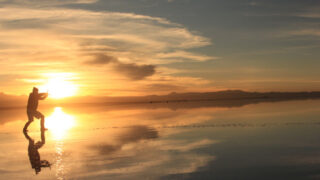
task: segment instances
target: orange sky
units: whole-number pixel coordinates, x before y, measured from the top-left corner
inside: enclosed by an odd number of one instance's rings
[[[48,90],[44,86],[58,76],[61,83],[56,83],[57,87],[51,88],[60,91],[67,88],[64,82],[68,82],[72,86],[77,87],[76,95],[139,95],[157,93],[166,93],[172,91],[185,89],[196,90],[210,82],[202,78],[173,75],[182,70],[163,67],[159,65],[179,61],[180,57],[191,59],[195,61],[204,61],[216,58],[201,54],[188,52],[188,49],[210,45],[210,40],[190,31],[182,26],[160,18],[139,15],[128,13],[100,12],[92,12],[81,10],[58,9],[54,10],[43,10],[24,8],[5,8],[0,10],[0,18],[13,23],[1,28],[1,41],[7,44],[6,48],[2,50],[2,58],[7,61],[1,61],[2,73],[8,81],[1,80],[4,84],[2,90],[7,93],[14,94],[25,94],[33,86],[37,86],[44,90]],[[19,19],[25,19],[20,22]]]
[[[80,0],[61,1],[57,0],[36,2],[26,0],[1,3],[0,13],[0,50],[1,54],[0,61],[1,70],[0,75],[0,84],[1,92],[18,95],[28,94],[35,85],[43,91],[49,91],[53,96],[60,97],[74,95],[89,95],[110,96],[133,95],[166,94],[171,92],[210,91],[229,89],[240,89],[252,91],[293,91],[320,90],[320,85],[317,74],[313,73],[318,65],[315,61],[317,54],[309,52],[315,47],[311,44],[301,47],[302,40],[295,40],[289,46],[287,42],[293,38],[307,38],[301,35],[306,35],[318,37],[318,33],[293,28],[287,24],[290,33],[284,33],[277,28],[278,36],[274,36],[270,39],[256,42],[261,37],[267,38],[272,36],[258,36],[259,30],[255,26],[260,27],[259,23],[253,21],[246,25],[239,25],[237,18],[241,16],[231,14],[236,28],[226,28],[228,21],[223,19],[223,12],[217,11],[221,17],[220,21],[216,21],[217,16],[211,15],[212,23],[199,11],[195,18],[203,18],[203,22],[194,20],[183,20],[184,13],[177,9],[173,12],[172,16],[164,17],[151,12],[142,13],[117,9],[109,10],[110,6],[104,5],[100,9],[94,6],[102,2],[93,0],[87,1]],[[167,6],[175,6],[176,1],[162,2]],[[259,3],[250,4],[245,5],[251,8],[259,8]],[[193,2],[179,4],[191,8]],[[165,9],[158,4],[158,10],[165,13]],[[254,16],[242,14],[241,17],[248,18]],[[319,18],[316,16],[302,16],[306,18]],[[248,34],[240,34],[247,28]],[[272,45],[268,48],[263,47],[268,43]],[[204,2],[198,2],[201,6],[205,7]],[[235,12],[227,8],[225,12]],[[279,52],[277,46],[283,47]],[[222,4],[217,2],[217,8]],[[279,41],[285,39],[285,44]],[[240,35],[235,38],[236,32]],[[270,49],[273,45],[276,49]],[[81,5],[77,8],[72,6]],[[130,7],[135,7],[138,3]]]

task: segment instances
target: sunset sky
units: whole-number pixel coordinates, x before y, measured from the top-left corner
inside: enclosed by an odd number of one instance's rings
[[[43,91],[53,91],[58,94],[73,95],[113,96],[132,95],[166,94],[171,92],[210,91],[229,89],[241,89],[251,91],[311,91],[320,90],[320,50],[320,1],[316,0],[175,0],[10,0],[0,0],[0,92],[16,95],[27,95],[35,85]]]

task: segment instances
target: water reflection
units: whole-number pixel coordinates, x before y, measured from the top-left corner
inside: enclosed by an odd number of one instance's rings
[[[66,137],[68,132],[71,128],[75,126],[75,117],[64,112],[61,107],[55,107],[53,113],[49,116],[46,119],[45,125],[49,130],[53,136],[53,138],[55,141],[55,149],[56,153],[55,160],[55,166],[56,172],[55,174],[57,179],[65,179],[65,169],[66,169],[63,158],[64,150],[64,141],[63,141]]]
[[[74,116],[68,114],[63,111],[61,107],[55,107],[53,113],[47,117],[45,122],[45,126],[49,131],[52,135],[55,145],[55,149],[56,153],[54,161],[56,178],[59,179],[64,179],[65,173],[65,167],[63,159],[64,147],[64,140],[66,137],[67,133],[71,128],[75,126],[75,120]],[[40,154],[38,151],[45,143],[45,133],[44,129],[41,129],[41,140],[35,143],[35,141],[28,135],[27,130],[22,131],[29,142],[28,153],[30,162],[33,169],[35,169],[36,175],[40,172],[43,167],[51,167],[51,163],[49,161],[40,159]]]
[[[66,178],[64,178],[65,171],[65,167],[64,165],[62,155],[63,157],[63,142],[61,141],[57,141],[55,145],[56,155],[55,163],[56,171],[55,176],[56,174],[57,179],[61,180]]]
[[[63,112],[61,107],[55,107],[54,111],[51,115],[47,117],[45,123],[45,127],[48,128],[53,135],[55,140],[60,140],[64,138],[66,134],[67,131],[71,128],[75,126],[75,121],[74,116],[72,116]]]
[[[294,179],[298,173],[303,177],[317,175],[319,171],[317,157],[319,153],[319,101],[302,102],[255,105],[238,108],[217,108],[179,109],[173,111],[169,108],[157,108],[153,109],[124,107],[109,109],[109,107],[95,106],[91,109],[75,107],[52,108],[44,109],[45,114],[51,115],[46,119],[49,130],[46,135],[46,145],[41,151],[41,157],[46,159],[52,163],[52,170],[42,173],[36,178],[51,179],[106,179],[110,178],[119,179],[216,179],[238,179],[271,179],[270,174],[275,171],[283,179]],[[3,140],[0,149],[6,153],[2,157],[6,156],[11,158],[0,158],[0,165],[5,168],[0,169],[3,179],[32,179],[35,174],[30,172],[29,160],[23,151],[23,156],[18,152],[22,144],[13,144],[17,139],[6,141],[8,135],[2,134]],[[4,128],[16,128],[17,124],[8,124]],[[25,156],[25,163],[20,162]],[[75,131],[75,124],[79,130]],[[20,171],[24,168],[24,174]],[[17,173],[11,173],[18,169]],[[16,167],[20,165],[24,167]]]
[[[45,134],[44,130],[41,130],[41,140],[35,143],[35,141],[28,135],[27,131],[23,131],[24,134],[26,138],[29,142],[28,149],[28,154],[31,165],[31,166],[35,171],[36,174],[38,174],[41,170],[42,167],[51,167],[51,164],[46,160],[41,160],[39,151],[38,151],[45,143]]]

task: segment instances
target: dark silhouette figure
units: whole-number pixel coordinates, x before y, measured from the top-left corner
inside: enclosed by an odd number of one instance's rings
[[[27,109],[28,121],[25,125],[23,130],[26,131],[31,122],[33,122],[35,116],[37,119],[41,119],[40,123],[41,125],[41,130],[45,130],[44,123],[44,118],[45,118],[43,114],[38,111],[37,112],[38,102],[39,100],[43,100],[48,97],[48,93],[38,93],[38,89],[35,87],[34,86],[32,94],[31,92],[28,99]]]
[[[42,167],[51,167],[51,164],[46,160],[42,160],[40,159],[40,155],[38,151],[45,143],[45,134],[44,130],[41,130],[41,141],[36,142],[28,135],[27,131],[23,131],[24,134],[26,138],[29,142],[28,149],[28,154],[32,169],[34,169],[36,174],[38,174],[41,170]]]

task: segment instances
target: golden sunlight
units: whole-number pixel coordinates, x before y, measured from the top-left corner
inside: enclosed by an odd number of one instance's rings
[[[68,78],[63,76],[59,76],[59,74],[56,75],[58,76],[53,77],[55,76],[49,77],[49,78],[46,84],[45,84],[40,88],[44,91],[46,91],[49,93],[49,97],[57,99],[61,98],[68,97],[75,95],[77,91],[78,87],[73,83],[69,81],[68,82]]]
[[[45,119],[45,127],[49,129],[52,133],[55,139],[60,140],[64,137],[67,131],[71,128],[75,126],[75,121],[74,117],[63,112],[61,107],[56,107],[53,113]]]

